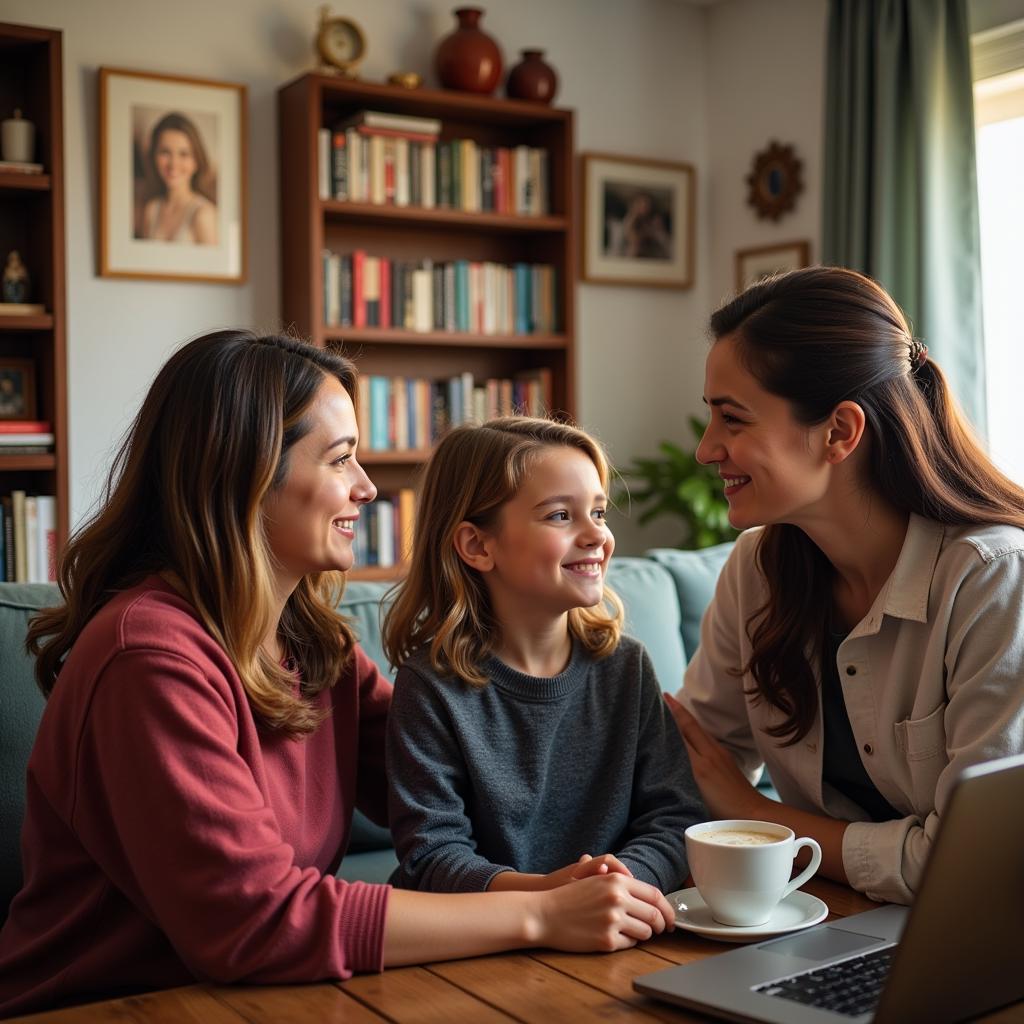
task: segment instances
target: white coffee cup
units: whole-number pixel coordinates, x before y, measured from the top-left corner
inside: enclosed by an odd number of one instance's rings
[[[730,819],[707,822],[690,826],[685,833],[686,850],[690,869],[697,888],[715,920],[722,924],[743,927],[765,924],[780,901],[808,880],[821,864],[821,848],[815,840],[807,837],[797,838],[792,830],[779,824],[753,820]],[[802,847],[811,848],[811,863],[795,879],[790,877],[795,856]]]

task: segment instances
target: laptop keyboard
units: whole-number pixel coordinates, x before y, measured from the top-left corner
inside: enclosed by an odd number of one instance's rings
[[[887,977],[895,951],[895,945],[886,948],[780,980],[759,986],[754,990],[762,994],[778,997],[845,1015],[856,1016],[872,1010],[877,1004]]]

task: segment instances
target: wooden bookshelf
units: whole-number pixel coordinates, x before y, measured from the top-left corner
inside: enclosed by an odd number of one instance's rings
[[[577,211],[573,179],[574,121],[572,112],[529,103],[442,90],[411,90],[311,73],[280,88],[278,96],[281,201],[282,313],[284,325],[318,345],[336,348],[355,360],[362,373],[412,377],[447,378],[469,371],[476,380],[511,377],[540,367],[551,372],[553,413],[575,415],[575,248]],[[482,146],[532,146],[547,152],[549,209],[539,216],[374,204],[321,198],[318,190],[317,139],[320,128],[330,128],[362,109],[425,116],[441,120],[441,139],[472,139]],[[488,334],[441,331],[418,332],[398,327],[349,327],[324,324],[323,250],[345,253],[361,248],[369,254],[398,260],[525,262],[551,264],[556,270],[557,331],[537,334]],[[361,456],[381,494],[391,494],[412,484],[428,451],[372,451],[362,444]],[[403,569],[357,568],[352,576],[365,579],[398,578]]]
[[[0,455],[0,495],[17,489],[56,496],[58,549],[66,542],[69,526],[67,420],[65,269],[62,36],[59,31],[0,22],[0,113],[7,118],[16,107],[36,126],[36,162],[43,164],[43,174],[0,171],[0,267],[9,251],[17,248],[31,276],[32,287],[28,302],[41,303],[46,311],[39,315],[5,315],[0,303],[0,358],[31,359],[35,368],[36,407],[33,414],[18,418],[50,421],[55,439],[53,454]]]

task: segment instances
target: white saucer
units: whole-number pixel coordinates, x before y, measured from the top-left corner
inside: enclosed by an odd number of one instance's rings
[[[739,943],[751,942],[809,927],[825,919],[829,912],[827,905],[821,899],[797,889],[778,904],[768,921],[760,925],[744,927],[728,926],[715,921],[709,909],[695,887],[674,892],[667,895],[668,902],[676,909],[676,925],[702,936],[720,941]]]

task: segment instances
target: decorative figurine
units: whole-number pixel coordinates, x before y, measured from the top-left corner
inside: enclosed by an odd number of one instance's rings
[[[7,257],[2,279],[2,291],[3,301],[9,303],[25,303],[28,299],[30,280],[28,272],[17,250],[12,250]]]
[[[387,79],[388,84],[409,90],[416,89],[421,87],[423,80],[421,75],[414,71],[398,71],[389,75]]]

